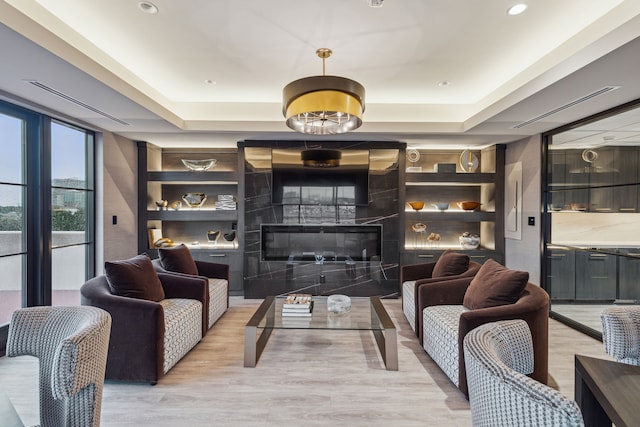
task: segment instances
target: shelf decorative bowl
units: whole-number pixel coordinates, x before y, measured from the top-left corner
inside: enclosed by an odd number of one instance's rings
[[[207,159],[197,160],[185,159],[181,159],[182,163],[190,170],[195,171],[205,171],[213,167],[216,163],[216,159]]]
[[[462,249],[477,249],[480,245],[480,236],[472,234],[468,232],[464,232],[459,238],[459,241]]]
[[[170,208],[175,211],[176,211],[182,208],[182,202],[178,201],[175,201],[171,203]]]
[[[431,205],[440,211],[444,211],[448,209],[449,209],[449,203],[443,202],[437,202],[439,203],[434,203]]]
[[[206,193],[187,193],[182,196],[183,201],[190,207],[194,208],[198,208],[202,206],[207,198]]]
[[[480,207],[481,203],[473,201],[462,201],[457,203],[460,209],[464,210],[465,211],[474,211]]]
[[[235,231],[231,231],[231,232],[223,234],[223,238],[227,241],[233,241],[236,237],[236,233]]]
[[[424,206],[425,203],[422,201],[412,201],[414,202],[409,202],[410,207],[416,211],[420,211]]]
[[[345,314],[349,312],[351,308],[351,300],[348,296],[339,294],[335,294],[327,297],[327,308],[330,313],[339,314]]]
[[[415,232],[419,233],[423,233],[425,232],[427,227],[426,226],[424,223],[416,223],[412,225],[412,230]]]
[[[168,205],[168,201],[166,200],[158,200],[160,201],[155,201],[155,203],[158,208],[158,210],[166,210]]]

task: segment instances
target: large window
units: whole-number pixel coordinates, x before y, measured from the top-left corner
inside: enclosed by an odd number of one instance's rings
[[[23,273],[26,253],[25,236],[25,204],[26,186],[25,177],[26,141],[27,119],[22,115],[16,116],[5,114],[0,110],[0,164],[0,271],[2,271],[2,280],[0,280],[0,324],[7,323],[12,312],[22,305]]]
[[[39,305],[75,305],[80,303],[79,288],[94,272],[94,190],[93,155],[94,133],[0,101],[0,216],[0,270],[3,276],[0,282],[0,328],[5,329],[13,311],[19,307]]]

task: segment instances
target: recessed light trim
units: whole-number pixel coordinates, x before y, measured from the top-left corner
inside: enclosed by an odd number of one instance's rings
[[[209,79],[205,79],[204,82],[205,83],[209,85],[215,85],[216,83],[216,81]]]
[[[159,10],[158,7],[154,4],[150,2],[146,1],[140,1],[139,3],[138,1],[138,6],[141,11],[148,14],[157,14]]]
[[[515,16],[520,14],[524,12],[527,8],[527,4],[523,3],[519,3],[512,6],[507,10],[507,14],[511,16]]]
[[[446,87],[450,85],[451,84],[450,81],[444,80],[440,81],[436,84],[440,87]]]

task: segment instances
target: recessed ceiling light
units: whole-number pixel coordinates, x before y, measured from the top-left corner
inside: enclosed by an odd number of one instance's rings
[[[507,11],[507,15],[513,16],[518,15],[524,12],[527,8],[527,4],[521,3],[520,3],[510,7]]]
[[[157,14],[158,12],[158,7],[152,3],[145,1],[139,1],[138,4],[139,9],[145,13],[150,14]]]
[[[216,82],[210,79],[208,79],[204,80],[205,83],[211,85],[215,85],[216,83]]]
[[[446,80],[444,80],[437,83],[439,84],[436,84],[440,87],[445,87],[450,85],[450,82]]]

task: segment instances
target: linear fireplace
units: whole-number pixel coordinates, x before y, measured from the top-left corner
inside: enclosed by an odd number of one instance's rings
[[[376,261],[381,263],[382,245],[382,225],[365,225],[351,224],[347,225],[325,224],[261,224],[261,260],[266,261],[315,261],[316,263],[335,262],[343,263]]]

